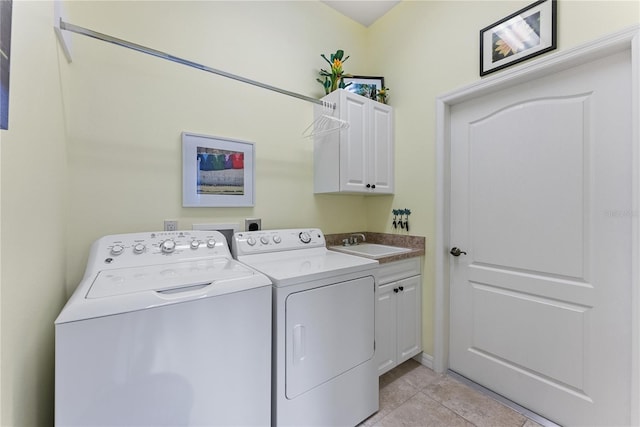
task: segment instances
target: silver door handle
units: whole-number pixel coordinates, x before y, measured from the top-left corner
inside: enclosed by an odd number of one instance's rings
[[[461,255],[462,254],[466,255],[468,254],[464,251],[463,251],[456,247],[454,247],[450,250],[450,254],[457,257]]]

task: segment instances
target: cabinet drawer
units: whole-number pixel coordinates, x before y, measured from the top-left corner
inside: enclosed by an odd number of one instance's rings
[[[378,269],[378,286],[383,285],[390,282],[417,275],[421,274],[421,263],[419,257],[409,259],[391,262],[386,264],[382,264]]]

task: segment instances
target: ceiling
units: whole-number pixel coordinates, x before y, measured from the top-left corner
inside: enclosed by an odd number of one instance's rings
[[[367,27],[369,26],[400,2],[400,0],[328,0],[321,1],[346,16]]]

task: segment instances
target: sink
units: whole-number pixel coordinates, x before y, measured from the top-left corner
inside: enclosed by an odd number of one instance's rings
[[[342,252],[355,255],[359,255],[372,258],[379,258],[394,255],[411,251],[412,249],[385,245],[369,243],[360,244],[351,246],[334,246],[329,249],[331,249]]]

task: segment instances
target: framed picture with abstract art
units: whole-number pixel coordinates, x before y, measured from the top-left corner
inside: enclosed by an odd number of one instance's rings
[[[11,47],[12,6],[12,0],[0,0],[0,81],[1,85],[0,98],[0,129],[8,130],[9,93],[10,63]]]
[[[182,136],[183,160],[183,207],[237,207],[254,206],[254,177],[255,151],[253,143],[209,136],[183,132]]]
[[[556,0],[540,0],[518,11],[511,15],[480,30],[480,75],[483,76],[549,51],[555,49],[557,44],[556,28],[557,24],[556,13],[557,7]]]
[[[350,77],[346,77],[343,79],[345,84],[350,83],[345,89],[349,91],[366,97],[371,99],[376,100],[377,90],[384,88],[384,77],[355,76]]]

